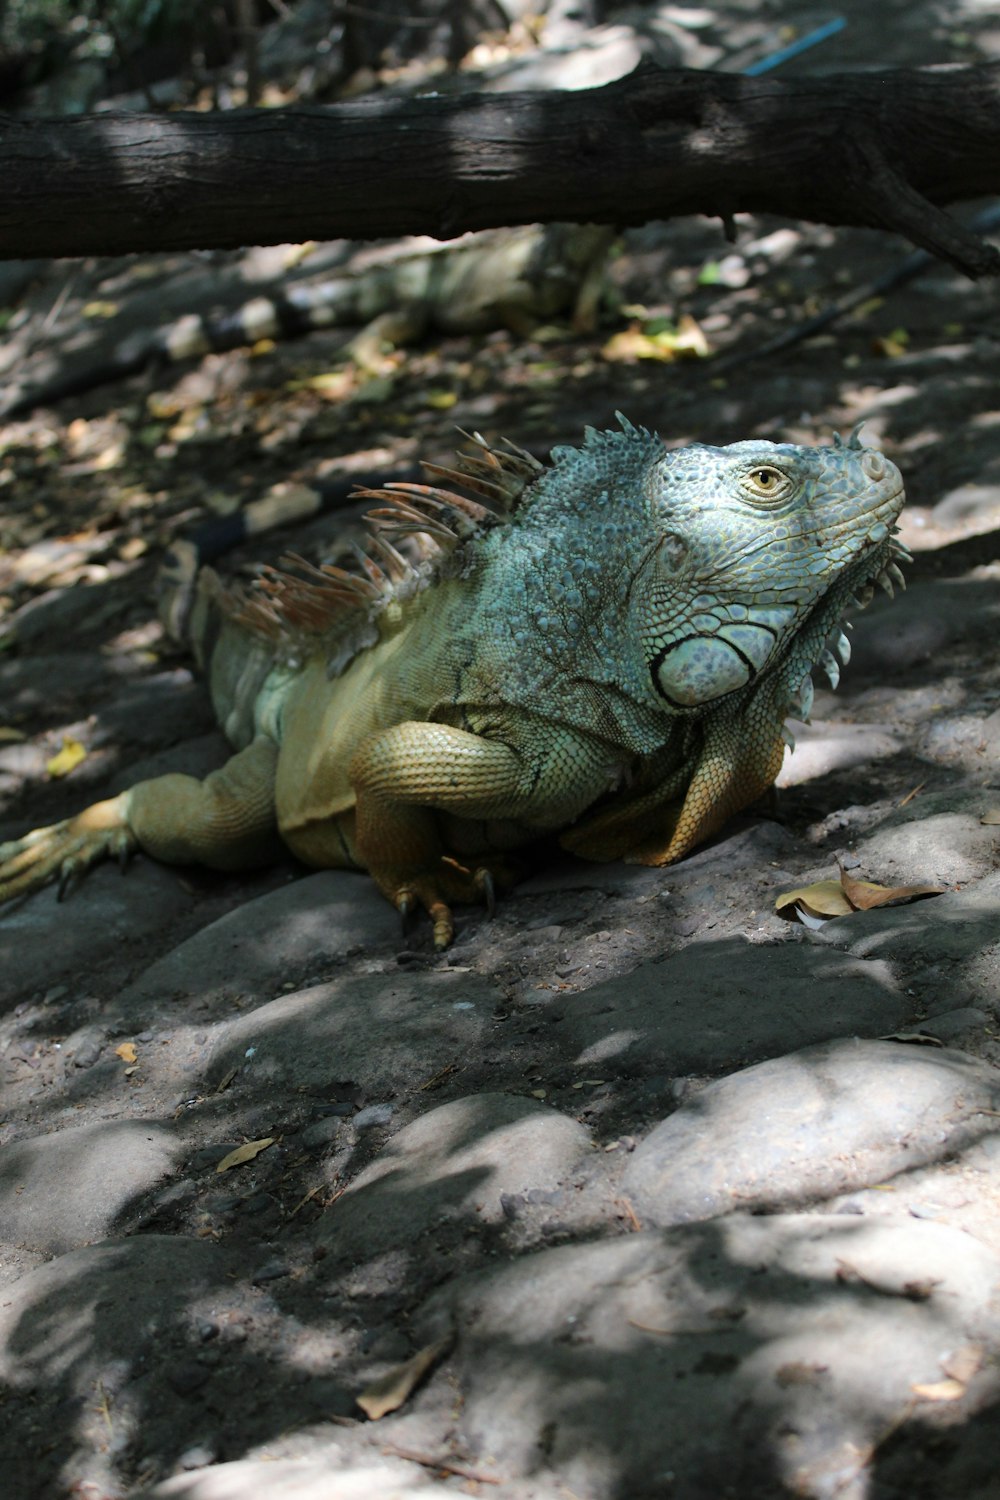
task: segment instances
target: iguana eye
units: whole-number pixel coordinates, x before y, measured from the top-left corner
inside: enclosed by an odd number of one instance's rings
[[[795,482],[782,470],[769,464],[758,464],[740,476],[740,485],[746,497],[754,503],[771,506],[782,503],[791,495]]]

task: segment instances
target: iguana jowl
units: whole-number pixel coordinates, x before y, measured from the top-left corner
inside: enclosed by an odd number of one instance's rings
[[[67,883],[98,858],[142,849],[161,860],[235,870],[269,861],[281,840],[310,866],[365,868],[403,913],[419,905],[431,915],[437,947],[452,940],[452,904],[487,900],[514,876],[510,852],[539,834],[560,831],[563,846],[590,859],[666,864],[686,854],[772,784],[782,763],[785,715],[809,716],[814,664],[835,681],[850,652],[840,624],[846,608],[903,579],[893,558],[908,555],[892,535],[904,499],[900,473],[881,453],[852,441],[814,448],[757,441],[669,450],[654,436],[623,421],[621,432],[588,432],[582,448],[559,447],[546,467],[514,447],[494,450],[482,442],[452,470],[430,468],[437,486],[399,485],[373,492],[372,539],[356,573],[293,561],[296,572],[270,570],[250,596],[228,593],[209,570],[202,575],[189,630],[235,756],[203,781],[175,774],[148,780],[66,822],[0,846],[0,899],[14,897],[56,877]],[[418,539],[424,558],[412,563],[394,545],[407,533]]]

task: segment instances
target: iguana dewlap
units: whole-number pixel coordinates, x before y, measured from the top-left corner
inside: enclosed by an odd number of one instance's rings
[[[437,947],[451,941],[453,903],[486,900],[515,876],[510,852],[546,831],[583,857],[666,864],[683,856],[772,784],[783,760],[785,716],[809,714],[815,664],[835,683],[850,651],[840,623],[846,608],[903,579],[893,558],[907,555],[892,533],[904,499],[900,473],[882,454],[856,441],[816,449],[758,441],[668,450],[657,437],[622,421],[622,432],[588,432],[582,448],[556,448],[547,467],[517,450],[479,449],[431,475],[479,497],[417,484],[372,491],[371,542],[355,573],[293,561],[296,573],[269,570],[248,597],[229,592],[204,571],[189,630],[235,756],[202,782],[177,774],[146,781],[74,818],[0,847],[0,901],[59,877],[64,886],[97,859],[141,849],[162,860],[236,870],[269,861],[282,841],[308,865],[366,869],[403,913],[419,905],[431,914]],[[407,533],[418,541],[420,561],[407,561],[393,543]]]

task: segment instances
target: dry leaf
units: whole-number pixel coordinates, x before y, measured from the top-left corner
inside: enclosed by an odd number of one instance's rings
[[[828,879],[780,894],[775,901],[775,909],[793,919],[796,914],[794,908],[799,905],[815,917],[830,918],[850,914],[853,909],[839,881]]]
[[[936,1382],[920,1384],[912,1384],[911,1389],[916,1396],[923,1399],[936,1402],[949,1402],[959,1399],[964,1395],[966,1387],[961,1381],[951,1378],[946,1378]]]
[[[1000,807],[995,807],[988,810],[980,820],[982,825],[1000,825]]]
[[[115,1049],[115,1055],[125,1062],[130,1064],[137,1062],[137,1051],[134,1043],[130,1042],[124,1042]]]
[[[841,869],[841,883],[848,899],[856,909],[866,910],[891,904],[907,902],[925,896],[942,894],[945,888],[928,885],[917,885],[894,887],[885,887],[869,881],[856,880]]]
[[[46,769],[49,775],[54,778],[60,778],[67,775],[86,758],[87,752],[82,743],[69,737],[63,737],[61,749],[47,763]]]
[[[808,926],[815,927],[832,918],[849,915],[856,911],[903,903],[923,897],[943,893],[945,888],[927,885],[888,887],[852,877],[841,865],[839,880],[828,879],[782,893],[775,899],[775,910],[789,920],[798,919]]]
[[[21,731],[11,727],[5,726],[0,726],[0,742],[22,742],[26,740],[26,735]]]
[[[252,1160],[275,1142],[273,1136],[245,1143],[228,1154],[217,1164],[216,1173],[220,1173]]]
[[[356,1399],[356,1403],[373,1422],[399,1408],[408,1398],[415,1388],[452,1346],[454,1335],[450,1333],[443,1338],[425,1347],[407,1361],[394,1367],[385,1375],[369,1384]]]

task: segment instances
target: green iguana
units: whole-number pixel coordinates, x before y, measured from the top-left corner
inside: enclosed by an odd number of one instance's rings
[[[809,717],[814,664],[835,684],[850,649],[840,626],[846,608],[903,579],[894,559],[909,556],[893,535],[904,497],[900,471],[879,452],[852,440],[814,448],[757,441],[669,450],[657,437],[622,420],[620,433],[588,430],[582,448],[557,447],[546,467],[511,444],[495,450],[482,441],[452,469],[428,466],[433,485],[402,483],[362,493],[379,502],[357,572],[287,558],[246,594],[225,590],[211,569],[202,572],[188,630],[235,755],[202,782],[177,773],[149,780],[68,820],[0,846],[0,901],[59,878],[64,887],[96,860],[141,849],[162,860],[232,870],[267,862],[283,843],[309,866],[366,869],[399,911],[427,910],[439,949],[453,939],[452,904],[492,900],[518,873],[512,852],[538,835],[559,831],[563,847],[588,858],[662,865],[680,858],[773,784],[782,762],[786,714]],[[420,544],[413,562],[394,544],[407,535]]]
[[[96,349],[61,359],[59,373],[32,389],[20,389],[8,376],[0,402],[0,414],[9,419],[138,373],[148,367],[172,364],[268,339],[293,338],[324,329],[362,325],[340,353],[364,367],[378,364],[378,349],[415,343],[431,328],[447,334],[484,332],[505,326],[526,337],[541,323],[569,314],[576,329],[590,329],[596,323],[604,265],[616,232],[607,226],[551,224],[482,231],[447,242],[417,242],[365,252],[361,265],[313,280],[266,288],[238,307],[203,315],[192,312],[171,322],[116,335],[117,319],[108,326]]]

